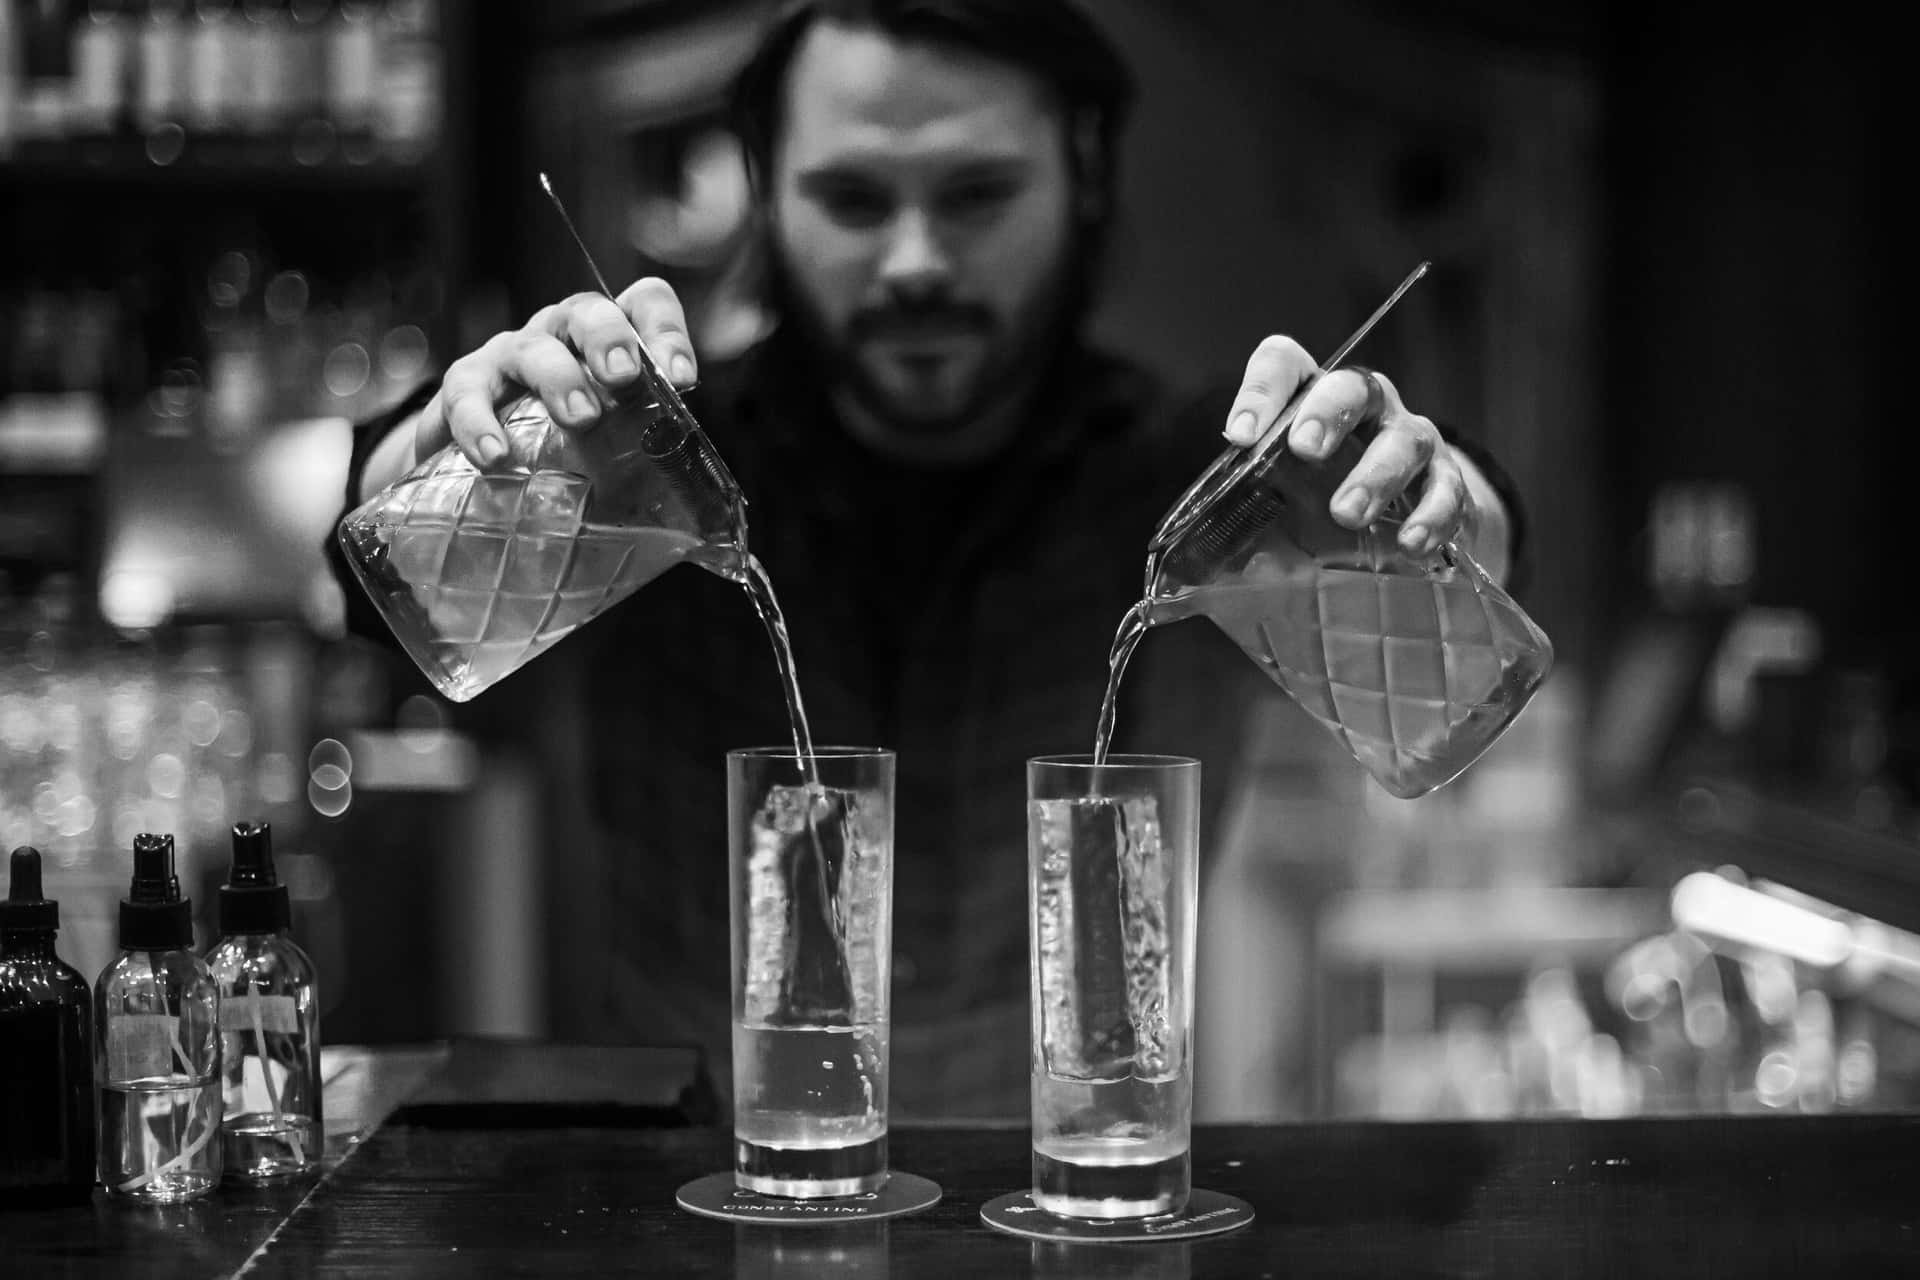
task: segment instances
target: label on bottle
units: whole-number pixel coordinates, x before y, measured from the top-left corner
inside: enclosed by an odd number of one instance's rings
[[[243,5],[244,27],[240,73],[243,125],[255,134],[270,131],[283,123],[287,115],[292,53],[290,11],[286,5],[249,0]]]
[[[190,121],[203,128],[215,130],[226,127],[244,105],[245,33],[243,21],[220,5],[203,5],[186,39],[186,102]]]
[[[128,26],[110,11],[92,15],[75,27],[72,58],[74,70],[73,113],[77,126],[99,132],[109,132],[124,102],[129,56]]]
[[[186,58],[186,34],[182,20],[176,11],[156,5],[141,30],[138,43],[139,73],[136,79],[136,115],[142,127],[151,128],[172,120],[182,100]]]
[[[245,994],[223,997],[220,1004],[220,1025],[222,1033],[231,1034],[246,1032],[298,1034],[299,1026],[296,1002],[293,997],[283,995]]]
[[[176,1066],[174,1048],[179,1041],[179,1019],[171,1015],[128,1014],[110,1017],[106,1027],[108,1080],[119,1082],[143,1079],[172,1077],[181,1068]]]
[[[242,1060],[238,1093],[229,1085],[226,1095],[228,1115],[284,1115],[292,1105],[308,1106],[305,1094],[297,1098],[289,1098],[289,1089],[292,1073],[286,1064],[254,1055],[248,1055]]]
[[[370,124],[378,95],[379,50],[378,35],[370,12],[360,6],[343,6],[330,21],[328,35],[326,99],[329,112],[341,128],[359,128]]]
[[[69,122],[72,70],[69,32],[72,18],[67,0],[49,0],[15,6],[11,70],[19,77],[13,103],[21,132],[28,136],[58,138],[64,136]]]

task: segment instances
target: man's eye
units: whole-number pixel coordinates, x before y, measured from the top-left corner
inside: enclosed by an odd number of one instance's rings
[[[960,184],[942,193],[941,205],[944,212],[951,216],[964,219],[988,217],[996,214],[1018,195],[1018,186],[1010,181],[982,181]]]
[[[863,187],[847,186],[822,189],[816,193],[816,199],[825,214],[836,223],[851,227],[870,227],[882,224],[892,213],[891,203],[882,193]]]

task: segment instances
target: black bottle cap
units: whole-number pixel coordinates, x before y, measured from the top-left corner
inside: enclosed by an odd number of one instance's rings
[[[13,850],[10,857],[10,875],[8,895],[4,902],[0,902],[0,931],[13,932],[41,931],[52,932],[59,928],[58,902],[43,897],[41,859],[40,851],[30,846],[22,846]]]
[[[191,900],[182,898],[174,864],[173,836],[142,833],[134,839],[134,872],[128,896],[121,901],[119,924],[119,945],[126,950],[172,950],[192,947]]]
[[[263,823],[238,823],[232,829],[232,858],[228,880],[219,890],[220,931],[223,935],[272,933],[287,928],[291,920],[288,888],[278,882],[272,853],[270,824]]]

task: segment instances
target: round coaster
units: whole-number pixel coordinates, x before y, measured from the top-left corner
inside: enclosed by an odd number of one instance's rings
[[[1237,1197],[1196,1188],[1192,1191],[1187,1206],[1178,1214],[1132,1219],[1099,1220],[1058,1217],[1034,1204],[1030,1189],[1003,1195],[984,1204],[980,1218],[990,1227],[1017,1236],[1069,1243],[1120,1243],[1183,1240],[1229,1232],[1251,1224],[1255,1216],[1251,1206]]]
[[[731,1171],[709,1175],[683,1185],[675,1195],[678,1205],[691,1213],[716,1219],[739,1222],[760,1222],[784,1226],[814,1225],[881,1220],[925,1210],[938,1202],[943,1192],[936,1183],[913,1174],[891,1171],[885,1184],[873,1192],[836,1198],[798,1199],[766,1195],[737,1187]]]

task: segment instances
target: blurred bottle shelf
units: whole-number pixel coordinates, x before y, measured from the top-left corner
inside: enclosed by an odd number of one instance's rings
[[[374,139],[373,153],[414,159],[437,138],[443,115],[444,60],[439,5],[433,0],[83,0],[7,0],[0,4],[0,158],[12,152],[123,144],[124,135],[140,135],[147,156],[165,165],[182,155],[188,139],[290,137],[298,154],[317,159],[335,136]]]
[[[1556,954],[1573,961],[1607,957],[1665,923],[1666,895],[1658,890],[1539,886],[1500,886],[1481,889],[1421,889],[1392,892],[1354,892],[1334,896],[1324,908],[1318,927],[1322,960],[1336,965],[1409,963],[1495,971],[1524,968],[1543,954]]]
[[[21,156],[0,163],[0,187],[10,198],[53,200],[92,198],[116,188],[132,188],[143,194],[175,191],[216,193],[228,197],[278,189],[312,189],[340,195],[393,193],[411,195],[438,178],[441,171],[433,153],[410,159],[394,159],[356,141],[325,140],[308,143],[213,139],[168,144],[157,160],[148,142],[127,139],[93,145],[71,145],[44,156]]]
[[[1798,787],[1695,774],[1650,790],[1633,802],[1595,805],[1574,822],[1609,853],[1597,862],[1607,885],[1489,885],[1359,890],[1328,897],[1314,922],[1314,1084],[1317,1106],[1326,1114],[1402,1118],[1551,1114],[1605,1116],[1665,1112],[1813,1113],[1832,1110],[1905,1108],[1920,1100],[1920,831],[1913,808],[1881,790],[1871,775]]]
[[[407,392],[445,357],[470,300],[468,243],[473,9],[426,0],[0,0],[0,330],[0,576],[29,589],[52,573],[76,577],[81,610],[117,625],[165,616],[304,616],[325,516],[335,503],[343,421],[372,415]],[[240,543],[256,552],[231,589],[215,593],[207,567]],[[247,576],[290,590],[260,591]]]
[[[1681,869],[1731,862],[1759,875],[1777,879],[1847,909],[1862,912],[1905,930],[1920,930],[1920,819],[1868,782],[1844,805],[1832,795],[1800,795],[1732,780],[1699,780],[1680,789],[1665,804],[1635,825],[1647,851]]]

